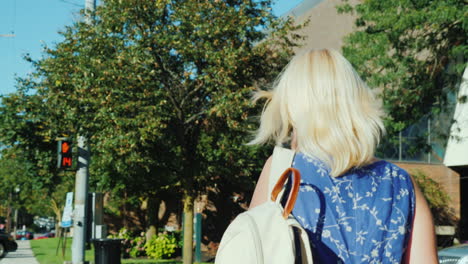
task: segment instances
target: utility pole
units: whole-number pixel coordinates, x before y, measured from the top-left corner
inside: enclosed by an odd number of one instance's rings
[[[78,166],[76,174],[75,187],[75,201],[73,215],[74,220],[73,225],[72,260],[72,264],[85,264],[85,248],[87,229],[87,219],[88,195],[89,170],[90,158],[89,144],[86,137],[82,135],[78,135]],[[85,0],[85,22],[89,24],[93,22],[90,17],[90,13],[94,12],[96,4],[96,0]],[[81,129],[79,127],[78,132],[82,133]]]
[[[11,210],[12,212],[11,205],[11,197],[12,195],[10,191],[9,196],[8,202],[7,217],[7,221],[6,230],[8,234],[10,234],[12,225],[11,224],[12,220],[11,219]],[[15,37],[15,34],[0,34],[0,38],[4,37],[5,38],[11,38]],[[14,232],[13,236],[16,241],[16,228],[14,228]],[[15,220],[15,226],[16,224],[16,218]]]

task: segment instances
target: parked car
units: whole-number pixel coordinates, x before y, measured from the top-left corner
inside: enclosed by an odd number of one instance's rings
[[[39,227],[41,231],[39,232],[46,232],[50,231],[55,228],[55,221],[53,217],[38,217],[34,219],[34,224]]]
[[[438,251],[438,255],[439,261],[440,264],[464,264],[468,263],[468,244],[463,244],[455,246],[454,246],[443,249]]]
[[[16,240],[29,240],[34,239],[34,233],[29,231],[22,230],[18,230],[16,234]]]
[[[45,233],[41,235],[34,238],[35,239],[40,239],[51,238],[55,237],[55,233],[53,232],[49,232]]]
[[[3,232],[0,232],[0,258],[5,256],[7,252],[16,251],[18,246],[16,242],[14,241],[12,236]]]

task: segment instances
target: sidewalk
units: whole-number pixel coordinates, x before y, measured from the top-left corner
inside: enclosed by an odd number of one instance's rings
[[[6,256],[4,258],[0,259],[0,264],[39,264],[39,263],[34,256],[30,246],[30,241],[26,240],[17,240],[18,245],[18,249],[14,252],[8,252]]]

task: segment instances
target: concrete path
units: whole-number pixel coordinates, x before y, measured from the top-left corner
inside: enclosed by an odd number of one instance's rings
[[[8,252],[6,256],[4,258],[0,259],[0,264],[39,264],[39,263],[34,256],[30,246],[30,241],[26,240],[22,241],[23,240],[17,240],[18,245],[18,249],[14,252]]]

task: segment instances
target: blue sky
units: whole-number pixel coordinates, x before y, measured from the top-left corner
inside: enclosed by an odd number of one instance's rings
[[[10,93],[15,91],[15,75],[22,77],[32,70],[31,65],[22,59],[24,54],[29,54],[33,59],[37,59],[41,57],[42,49],[45,44],[49,46],[61,41],[58,31],[62,30],[66,25],[70,25],[79,18],[77,14],[84,5],[85,0],[0,0],[0,35],[7,35],[14,34],[14,37],[0,37],[0,95]],[[280,15],[291,9],[303,0],[276,0],[273,7],[273,11],[276,15]]]

